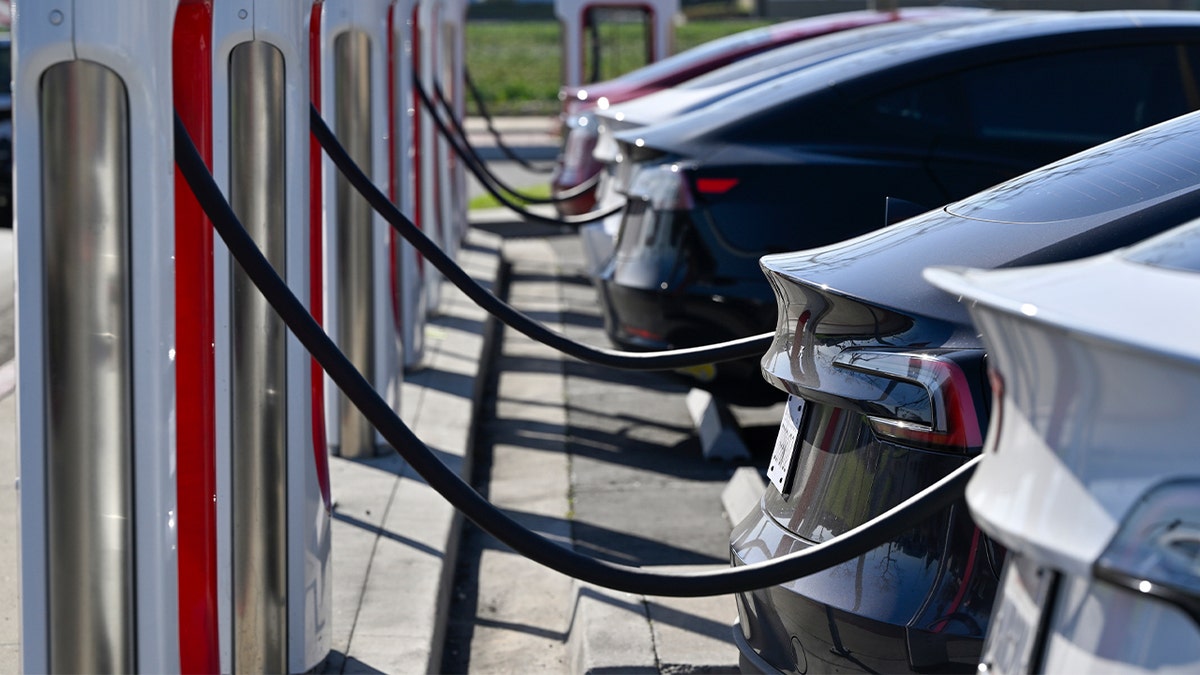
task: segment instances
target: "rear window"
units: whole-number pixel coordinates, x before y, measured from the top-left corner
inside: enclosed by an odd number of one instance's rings
[[[1200,114],[1194,113],[1178,121],[1145,130],[1114,143],[1106,144],[1014,179],[948,207],[951,213],[972,219],[1012,223],[1043,223],[1094,216],[1156,200],[1200,185]]]
[[[1200,272],[1200,219],[1171,232],[1149,241],[1131,251],[1127,256],[1129,260],[1157,267],[1194,272]]]

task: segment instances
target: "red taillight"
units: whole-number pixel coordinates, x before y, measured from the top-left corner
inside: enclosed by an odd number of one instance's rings
[[[927,413],[917,413],[909,417],[899,414],[894,416],[868,415],[871,427],[879,435],[913,444],[944,449],[974,449],[982,446],[982,432],[968,379],[958,363],[938,353],[909,352],[847,351],[834,358],[835,365],[898,383],[905,383],[922,388],[928,397]],[[885,384],[882,391],[891,388]]]
[[[695,182],[696,191],[702,194],[709,195],[720,195],[726,193],[739,183],[739,179],[733,178],[697,178]]]

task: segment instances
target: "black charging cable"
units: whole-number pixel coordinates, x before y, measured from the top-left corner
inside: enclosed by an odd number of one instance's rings
[[[661,573],[602,561],[568,549],[526,528],[495,507],[445,465],[413,433],[346,358],[267,261],[230,206],[193,143],[178,114],[174,121],[175,156],[180,171],[234,259],[310,354],[365,417],[431,487],[477,525],[521,555],[568,576],[609,589],[656,596],[701,597],[743,592],[776,585],[830,568],[857,557],[889,541],[961,498],[980,457],[974,458],[924,490],[885,513],[833,539],[765,563],[683,575]]]
[[[553,171],[553,167],[541,167],[534,165],[518,155],[505,144],[499,131],[495,128],[493,118],[486,106],[481,92],[472,79],[468,70],[464,66],[463,73],[465,82],[480,115],[484,120],[487,129],[494,138],[497,148],[509,159],[516,162],[526,170],[536,173],[549,173]]]
[[[763,355],[774,339],[771,332],[712,345],[657,352],[630,352],[598,348],[578,343],[546,327],[509,305],[476,282],[410,220],[371,181],[336,138],[314,106],[310,106],[310,128],[315,138],[348,181],[387,222],[450,281],[478,305],[510,327],[541,343],[580,360],[614,368],[630,370],[672,370]]]
[[[567,191],[560,192],[548,197],[539,197],[522,192],[504,183],[488,168],[486,163],[471,143],[466,132],[445,95],[440,84],[434,81],[434,99],[440,107],[449,123],[449,131],[455,133],[457,141],[466,153],[462,159],[473,163],[491,182],[494,187],[527,204],[556,204],[572,200],[593,189],[598,185],[601,174],[597,173],[583,183]],[[414,82],[417,75],[414,70]]]
[[[559,226],[579,226],[602,220],[621,211],[624,207],[624,203],[617,204],[606,210],[578,216],[570,216],[559,218],[541,215],[528,210],[508,197],[494,186],[481,168],[472,163],[465,149],[460,146],[456,137],[447,127],[437,108],[414,74],[413,88],[423,106],[428,112],[439,132],[489,194],[502,204],[517,213],[525,220]]]

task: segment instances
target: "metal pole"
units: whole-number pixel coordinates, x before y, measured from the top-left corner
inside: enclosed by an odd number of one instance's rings
[[[339,345],[356,367],[369,378],[374,376],[374,288],[373,213],[369,205],[339,173],[336,182],[336,226],[339,285]],[[371,44],[369,35],[360,31],[347,31],[334,39],[334,67],[335,131],[359,166],[370,167],[373,163],[371,88]],[[344,457],[370,457],[377,453],[373,428],[348,399],[339,395],[340,455]]]
[[[287,420],[286,327],[239,268],[232,269],[232,430],[234,637],[234,670],[238,672],[287,672]],[[273,45],[257,41],[240,44],[230,54],[230,201],[235,211],[273,266],[282,273],[287,268],[285,250],[286,182],[283,54]]]
[[[56,672],[131,672],[134,668],[131,329],[129,237],[130,226],[128,108],[125,86],[114,72],[94,62],[70,61],[47,68],[41,86],[43,228],[46,358],[45,369],[47,461],[46,487],[49,606],[49,668]]]

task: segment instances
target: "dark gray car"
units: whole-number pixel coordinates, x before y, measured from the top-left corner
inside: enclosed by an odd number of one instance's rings
[[[773,298],[756,265],[762,255],[834,243],[884,226],[886,197],[906,206],[906,216],[961,198],[1053,160],[1200,107],[1200,12],[1082,12],[1038,15],[947,30],[833,59],[754,87],[672,121],[617,135],[627,167],[617,172],[629,197],[614,256],[598,276],[610,338],[626,349],[652,349],[699,344],[769,330],[774,321]],[[734,399],[761,383],[754,363],[717,364],[715,390]]]
[[[1067,158],[946,207],[841,244],[763,258],[762,263],[779,305],[775,342],[761,363],[766,378],[790,397],[768,473],[771,480],[759,506],[732,532],[731,555],[733,565],[753,564],[807,548],[848,531],[905,500],[979,453],[989,424],[990,397],[985,349],[964,307],[921,277],[929,266],[1014,267],[1076,259],[1123,247],[1200,216],[1200,115],[1184,116]],[[790,583],[738,596],[740,627],[735,630],[745,671],[974,672],[991,612],[1004,551],[976,528],[961,500],[905,534],[852,561]]]

